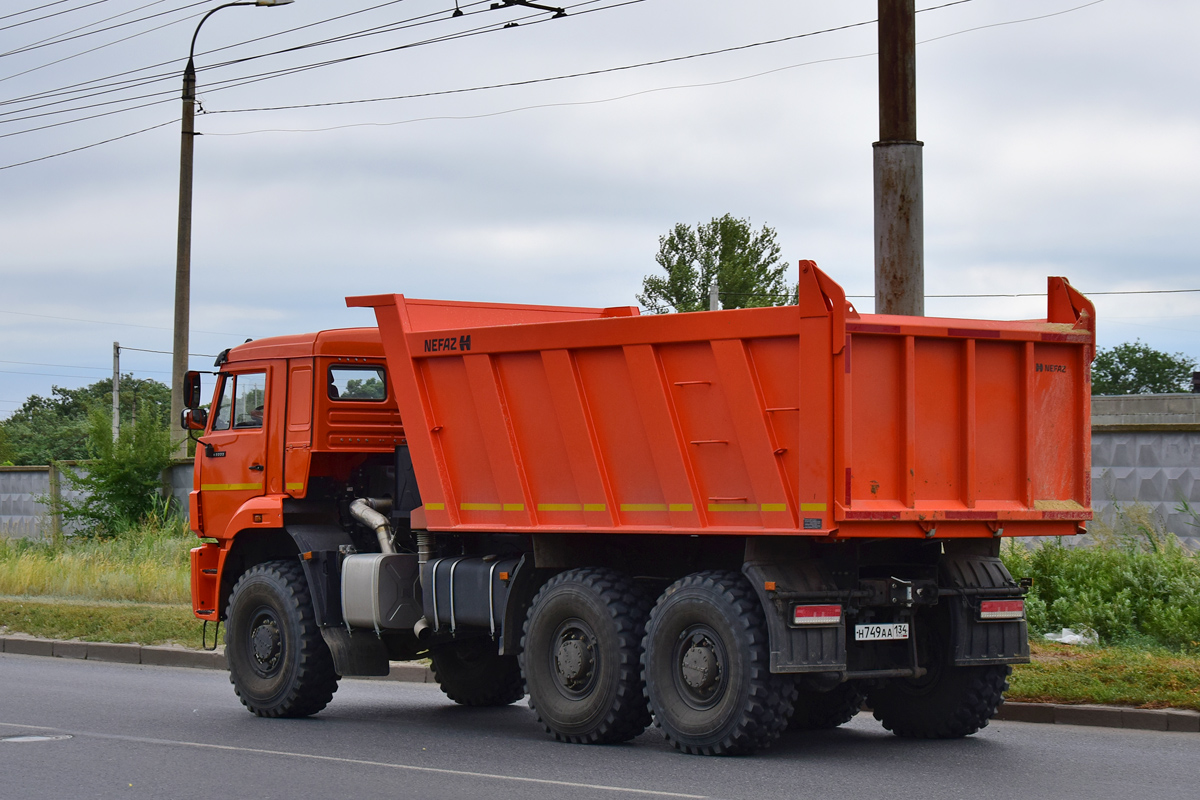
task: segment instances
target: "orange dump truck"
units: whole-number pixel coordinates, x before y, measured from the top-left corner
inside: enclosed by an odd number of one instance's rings
[[[213,402],[202,409],[198,373],[189,373],[184,426],[200,432],[190,510],[194,532],[212,541],[192,550],[192,597],[198,618],[224,622],[231,681],[246,707],[264,717],[313,715],[331,700],[340,676],[385,674],[391,661],[430,658],[441,689],[459,704],[503,706],[527,695],[547,733],[582,743],[627,741],[653,723],[682,751],[705,754],[749,752],[768,746],[786,727],[833,727],[849,719],[866,699],[884,725],[901,736],[966,736],[986,724],[1002,700],[1010,665],[1029,659],[1023,594],[997,557],[1003,537],[1076,534],[1090,517],[1089,366],[1094,353],[1094,309],[1064,279],[1050,278],[1046,319],[1007,322],[858,314],[837,284],[810,262],[800,262],[798,305],[643,317],[634,308],[576,308],[418,300],[396,294],[347,298],[348,306],[373,309],[378,326],[252,341],[221,353]]]

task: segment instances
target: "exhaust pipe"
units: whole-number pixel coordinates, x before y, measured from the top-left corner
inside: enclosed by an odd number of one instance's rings
[[[419,641],[423,641],[428,639],[431,635],[432,631],[432,627],[426,618],[422,617],[413,625],[413,633]]]
[[[388,499],[364,498],[357,498],[349,506],[349,513],[358,521],[375,531],[383,554],[392,554],[396,552],[391,542],[392,532],[390,522],[386,516],[379,512],[390,510],[392,502]]]

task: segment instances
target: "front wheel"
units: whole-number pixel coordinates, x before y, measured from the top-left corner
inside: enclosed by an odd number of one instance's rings
[[[233,587],[226,614],[226,655],[231,681],[242,703],[255,715],[269,717],[301,717],[315,714],[328,704],[337,688],[338,678],[330,652],[315,622],[312,600],[301,565],[286,561],[273,561],[256,565],[245,572]]]
[[[668,587],[651,613],[644,642],[643,675],[655,723],[674,746],[685,752],[704,755],[745,754],[770,746],[785,730],[793,710],[795,680],[769,671],[769,643],[763,610],[749,583],[740,573],[712,571],[693,574]]]

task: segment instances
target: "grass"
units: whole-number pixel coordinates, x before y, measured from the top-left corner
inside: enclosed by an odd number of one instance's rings
[[[178,518],[163,520],[153,520],[112,539],[72,540],[59,548],[47,542],[0,539],[0,595],[184,605],[190,603],[189,549],[199,543]]]
[[[202,623],[193,616],[190,605],[174,605],[100,602],[94,601],[86,604],[51,600],[40,598],[0,597],[0,633],[23,633],[44,638],[143,644],[148,645],[178,644],[193,648],[200,648]],[[210,644],[213,632],[210,625]]]
[[[41,637],[154,645],[174,643],[199,648],[202,623],[191,614],[188,550],[199,542],[179,517],[159,515],[113,538],[77,538],[57,547],[48,542],[0,539],[0,633],[18,632]]]
[[[1200,711],[1200,658],[1163,649],[1094,646],[1083,647],[1032,641],[1033,660],[1032,664],[1015,666],[1010,681],[1009,700],[1066,704],[1096,703],[1147,708],[1186,708]]]

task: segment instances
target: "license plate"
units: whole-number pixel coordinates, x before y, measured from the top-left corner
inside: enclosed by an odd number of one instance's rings
[[[891,624],[864,624],[855,626],[855,641],[894,640],[907,640],[909,636],[909,623],[893,623]]]

